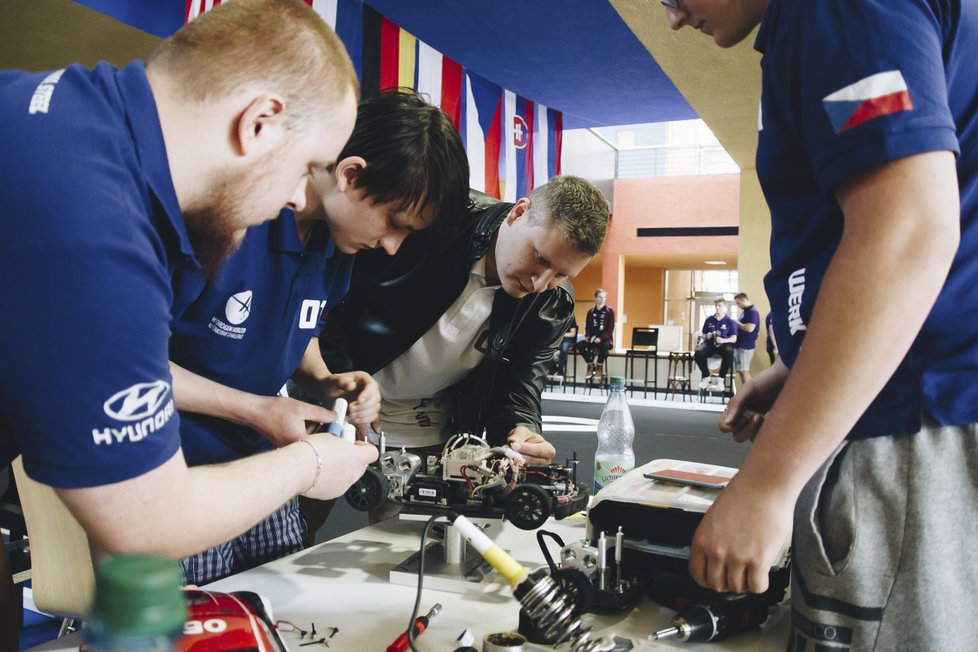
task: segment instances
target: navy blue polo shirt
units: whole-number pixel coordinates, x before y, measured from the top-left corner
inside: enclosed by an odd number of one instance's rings
[[[750,332],[738,327],[735,347],[742,349],[753,349],[755,348],[759,333],[760,320],[759,313],[754,305],[743,309],[739,321],[742,324],[752,323],[756,327]]]
[[[729,315],[724,315],[722,319],[718,319],[715,315],[710,315],[705,319],[702,331],[703,335],[710,333],[717,332],[719,337],[728,338],[737,334],[737,328],[735,323]]]
[[[978,4],[959,0],[771,0],[754,45],[762,54],[763,79],[757,172],[772,214],[772,269],[765,280],[772,307],[779,352],[789,367],[797,357],[825,271],[840,241],[844,217],[832,193],[840,182],[892,160],[930,151],[956,152],[961,204],[961,243],[946,283],[906,358],[848,436],[862,437],[918,431],[925,413],[942,425],[978,423],[978,331],[967,326],[967,317],[978,312],[978,115],[978,75],[974,44],[978,42]],[[901,289],[880,278],[878,289],[898,299]],[[867,337],[885,337],[885,333],[866,333]]]
[[[347,293],[355,255],[337,251],[324,222],[315,222],[307,248],[300,240],[292,210],[282,210],[278,219],[250,229],[238,250],[223,264],[218,278],[206,287],[199,273],[179,273],[174,277],[175,304],[189,306],[174,320],[170,351],[171,359],[184,368],[224,385],[259,395],[275,395],[296,370],[312,337],[318,336],[322,315]],[[265,437],[246,427],[221,419],[183,412],[181,431],[184,455],[189,465],[223,462],[274,447]]]
[[[101,63],[92,72],[78,65],[52,73],[0,72],[0,276],[3,280],[4,319],[0,320],[0,467],[22,451],[27,474],[43,483],[68,488],[105,485],[138,476],[169,460],[180,445],[167,360],[171,298],[170,275],[175,266],[196,267],[173,187],[154,100],[141,61],[120,70]]]

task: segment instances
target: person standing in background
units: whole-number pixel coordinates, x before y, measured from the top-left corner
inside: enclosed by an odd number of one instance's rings
[[[740,320],[734,320],[737,327],[737,337],[734,352],[734,368],[740,377],[742,385],[751,379],[750,366],[759,333],[760,318],[758,310],[749,299],[747,293],[741,292],[734,296],[734,301],[741,310]]]

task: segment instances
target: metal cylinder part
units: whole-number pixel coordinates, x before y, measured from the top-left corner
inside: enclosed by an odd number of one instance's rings
[[[502,632],[498,633],[489,633],[484,636],[482,652],[524,652],[524,647],[527,643],[527,639],[523,635],[513,632]]]

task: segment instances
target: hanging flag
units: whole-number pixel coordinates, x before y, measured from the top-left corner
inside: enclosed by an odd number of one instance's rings
[[[308,5],[314,8],[330,26],[335,28],[336,20],[336,10],[337,0],[302,0]],[[189,22],[201,14],[220,4],[223,0],[186,0],[185,19],[185,24]],[[332,14],[332,21],[327,17]]]
[[[511,91],[505,90],[504,95],[503,137],[505,145],[505,154],[504,174],[501,180],[504,201],[513,202],[526,195],[533,186],[533,102],[517,95]]]
[[[560,174],[560,159],[562,143],[562,114],[541,104],[535,104],[536,117],[534,125],[533,148],[533,185],[531,189],[544,184],[551,178]]]
[[[379,56],[377,63],[377,87],[368,86],[366,76],[363,84],[365,93],[398,87],[413,88],[427,95],[431,104],[438,106],[451,118],[456,129],[460,129],[461,108],[462,70],[460,65],[442,54],[383,16],[379,15],[369,23],[365,20],[365,48],[367,43],[366,29],[378,30]]]
[[[427,96],[431,104],[437,106],[441,106],[443,57],[441,53],[419,40],[418,44],[417,67],[417,80],[415,89]]]
[[[463,67],[386,18],[360,0],[304,0],[334,29],[349,51],[361,84],[361,97],[369,97],[386,88],[411,87],[426,95],[431,103],[445,111],[463,137],[470,163],[472,187],[498,198],[515,201],[560,172],[562,133],[562,116],[560,112],[507,91]],[[220,4],[223,0],[186,0],[186,22]]]
[[[502,89],[468,70],[465,74],[466,98],[462,133],[470,166],[470,187],[501,199],[499,173],[502,125]]]
[[[451,118],[456,129],[461,133],[462,91],[463,77],[463,70],[460,64],[447,57],[443,57],[442,78],[442,96],[440,105],[443,111]]]

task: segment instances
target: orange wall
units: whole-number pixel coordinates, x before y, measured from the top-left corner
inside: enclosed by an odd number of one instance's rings
[[[616,180],[614,184],[614,213],[609,234],[602,251],[624,254],[675,254],[725,251],[734,257],[737,253],[737,236],[705,237],[677,237],[659,238],[637,237],[636,230],[641,227],[710,227],[739,225],[740,174],[685,177],[660,177],[632,180]]]
[[[637,237],[637,228],[739,226],[740,174],[681,177],[677,176],[614,181],[614,213],[608,235],[600,254],[574,281],[578,305],[576,311],[578,322],[583,325],[585,313],[593,304],[593,292],[598,286],[608,290],[608,301],[618,315],[627,315],[629,321],[622,326],[618,349],[630,346],[631,327],[662,323],[665,268],[648,260],[657,256],[688,256],[699,254],[702,258],[726,256],[733,261],[738,253],[738,236]]]
[[[651,324],[663,324],[664,286],[665,270],[661,268],[631,266],[626,263],[623,304],[619,314],[627,315],[628,321],[621,326],[621,342],[617,343],[618,348],[630,348],[632,327],[645,327]]]

